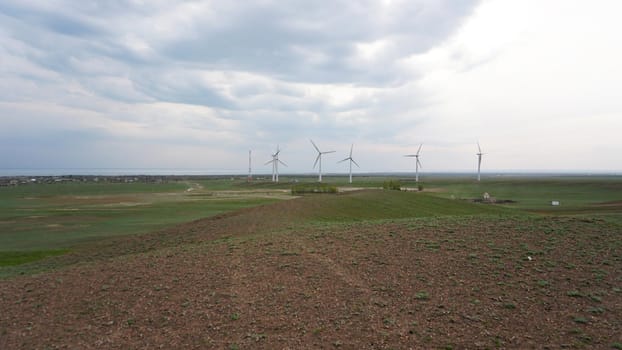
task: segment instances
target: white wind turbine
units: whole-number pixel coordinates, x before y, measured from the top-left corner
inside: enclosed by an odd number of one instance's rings
[[[419,159],[420,153],[422,146],[422,144],[420,144],[416,154],[406,155],[404,156],[407,157],[414,157],[416,160],[416,177],[415,179],[418,184],[419,178],[419,173],[418,175],[419,167],[422,166],[420,161]]]
[[[314,147],[318,153],[318,155],[316,159],[313,167],[315,168],[319,160],[319,176],[318,181],[321,182],[322,182],[322,166],[321,159],[323,154],[332,153],[336,152],[334,151],[328,151],[322,152],[312,140],[310,139],[311,142]]]
[[[249,150],[248,170],[248,176],[247,181],[250,182],[252,181],[252,176],[251,159],[251,154],[252,150]]]
[[[475,154],[478,156],[478,164],[477,171],[478,171],[477,176],[477,180],[479,183],[481,179],[480,172],[482,159],[482,155],[486,154],[482,152],[479,142],[477,142],[478,149],[478,153]]]
[[[265,163],[265,165],[272,163],[272,182],[279,182],[279,178],[278,165],[280,163],[285,166],[287,166],[286,164],[279,159],[279,154],[281,150],[280,150],[278,145],[277,144],[277,148],[276,153],[271,155],[273,159]]]
[[[339,163],[349,160],[349,183],[352,183],[352,163],[353,163],[358,167],[360,168],[360,166],[353,160],[352,155],[353,147],[353,143],[351,146],[351,149],[348,157],[338,162]]]

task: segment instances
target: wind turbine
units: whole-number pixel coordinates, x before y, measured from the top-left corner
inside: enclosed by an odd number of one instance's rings
[[[479,142],[477,142],[478,149],[478,153],[475,154],[478,156],[478,166],[477,171],[478,171],[477,176],[477,180],[479,183],[481,179],[480,172],[482,159],[482,155],[486,154],[482,152]]]
[[[338,162],[339,163],[349,160],[349,183],[352,183],[352,163],[353,163],[358,167],[360,168],[360,166],[353,160],[352,155],[353,147],[353,143],[351,146],[351,149],[348,157]]]
[[[323,154],[333,153],[336,151],[328,151],[322,152],[312,140],[310,139],[311,142],[314,147],[318,153],[318,155],[316,159],[313,167],[315,168],[319,160],[319,176],[318,181],[321,182],[322,182],[322,166],[321,159]]]
[[[406,155],[404,156],[407,157],[412,157],[416,158],[416,177],[415,179],[418,184],[419,179],[418,170],[419,172],[419,167],[422,166],[420,160],[419,162],[419,157],[422,146],[422,144],[420,144],[416,154]]]
[[[271,155],[273,159],[265,163],[265,165],[272,163],[273,172],[272,173],[272,182],[279,182],[279,178],[278,165],[280,163],[285,166],[287,166],[286,164],[279,159],[279,154],[281,150],[280,150],[278,145],[277,144],[277,149],[275,153]]]
[[[251,159],[251,150],[249,150],[248,170],[248,176],[247,181],[250,182],[252,181],[252,176]]]

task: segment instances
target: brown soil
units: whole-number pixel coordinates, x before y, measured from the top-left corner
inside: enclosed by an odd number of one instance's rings
[[[79,252],[54,260],[58,265],[81,262],[56,271],[0,281],[0,349],[124,349],[129,348],[304,349],[533,348],[607,348],[622,341],[622,244],[620,228],[598,220],[581,220],[570,218],[442,218],[344,224],[296,224],[316,202],[300,199],[240,211],[186,224],[153,234],[117,239],[83,247]]]
[[[622,210],[622,201],[609,201],[611,202],[607,202],[597,203],[592,206],[602,208],[604,207],[614,209]]]

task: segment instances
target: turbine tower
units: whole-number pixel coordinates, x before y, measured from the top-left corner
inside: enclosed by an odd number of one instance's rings
[[[416,160],[416,175],[415,179],[418,184],[419,178],[419,173],[418,175],[419,168],[421,165],[421,161],[420,163],[419,157],[422,146],[422,144],[420,144],[416,154],[406,155],[404,156],[407,157],[414,157]]]
[[[479,182],[481,181],[480,168],[481,170],[482,155],[485,155],[483,154],[479,142],[477,142],[478,149],[478,153],[475,154],[478,156],[477,179],[477,181]]]
[[[277,144],[277,149],[275,153],[271,155],[273,159],[265,163],[265,165],[272,163],[272,182],[279,182],[279,176],[278,165],[279,163],[285,166],[287,166],[286,164],[279,159],[279,154],[281,150],[280,150],[278,145]]]
[[[248,170],[248,176],[247,181],[250,182],[252,181],[252,176],[251,159],[251,150],[249,150]]]
[[[351,149],[348,157],[338,162],[339,163],[349,160],[349,182],[351,185],[352,181],[352,163],[353,163],[358,167],[360,168],[360,166],[353,160],[352,155],[353,147],[353,143],[351,146]]]
[[[336,151],[328,151],[322,152],[312,140],[310,139],[311,142],[314,147],[318,153],[318,155],[315,161],[313,168],[318,164],[318,160],[319,162],[319,174],[318,181],[321,182],[322,182],[322,166],[321,159],[323,154],[333,153]]]
[[[275,155],[273,154],[271,155],[272,159],[272,160],[266,162],[264,165],[271,164],[272,164],[272,182],[275,182]]]

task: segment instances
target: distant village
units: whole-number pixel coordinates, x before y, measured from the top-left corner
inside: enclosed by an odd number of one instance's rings
[[[174,180],[186,179],[188,176],[149,175],[115,176],[77,175],[66,175],[62,176],[0,176],[0,187],[19,186],[38,184],[69,183],[83,183],[87,182],[96,183],[100,182],[103,183],[165,183]]]

